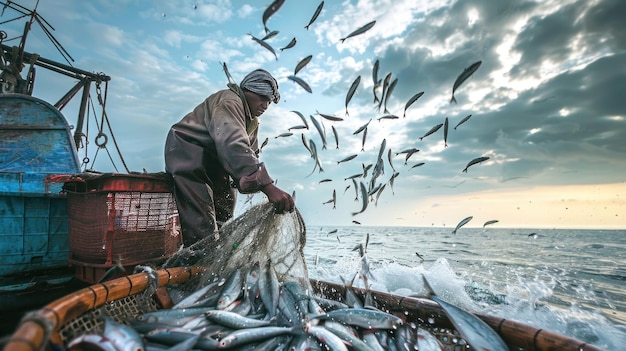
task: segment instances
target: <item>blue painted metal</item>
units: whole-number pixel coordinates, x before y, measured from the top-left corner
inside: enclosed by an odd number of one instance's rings
[[[80,164],[69,125],[63,115],[54,107],[48,103],[32,96],[17,94],[0,95],[0,277],[13,274],[67,266],[67,260],[69,252],[67,201],[60,193],[63,183],[45,182],[46,177],[58,174],[75,174],[80,172]]]

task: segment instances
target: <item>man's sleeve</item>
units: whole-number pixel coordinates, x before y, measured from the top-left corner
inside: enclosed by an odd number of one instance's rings
[[[211,119],[207,126],[213,137],[219,162],[235,181],[240,192],[245,193],[251,193],[259,191],[262,187],[273,182],[266,170],[263,163],[260,163],[254,150],[250,144],[250,138],[246,131],[245,116],[241,102],[233,99],[227,99],[218,103],[215,108]]]

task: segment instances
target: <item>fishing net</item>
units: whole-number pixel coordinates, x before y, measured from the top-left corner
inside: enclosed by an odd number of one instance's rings
[[[205,272],[179,288],[179,293],[183,296],[192,292],[215,281],[229,277],[236,270],[248,271],[256,262],[262,266],[270,262],[280,282],[294,281],[299,283],[310,291],[311,285],[309,279],[303,251],[306,240],[306,233],[305,224],[301,215],[297,208],[293,213],[275,214],[273,205],[269,202],[264,202],[253,206],[241,215],[224,224],[219,231],[219,237],[211,235],[201,240],[187,248],[183,248],[176,253],[164,264],[163,268],[167,268],[191,264],[205,267]]]

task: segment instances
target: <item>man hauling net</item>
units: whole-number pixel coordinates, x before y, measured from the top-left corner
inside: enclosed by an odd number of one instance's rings
[[[295,208],[295,201],[289,194],[275,186],[264,165],[258,158],[259,151],[258,140],[258,119],[266,110],[271,102],[278,103],[280,96],[276,79],[268,72],[259,68],[245,76],[240,85],[229,83],[227,88],[212,94],[179,121],[171,127],[165,143],[165,158],[166,172],[172,176],[174,183],[174,193],[177,204],[184,244],[187,247],[208,236],[217,235],[219,227],[233,216],[237,194],[234,188],[243,193],[263,192],[273,204],[277,213],[292,212]]]
[[[245,269],[258,260],[270,260],[278,274],[282,276],[293,268],[305,284],[309,285],[302,249],[305,239],[304,224],[300,215],[295,209],[294,199],[289,194],[275,186],[264,165],[258,158],[258,119],[266,110],[271,102],[277,103],[280,99],[277,82],[270,73],[262,69],[254,70],[244,77],[239,85],[232,83],[230,75],[224,66],[229,81],[228,88],[212,94],[170,129],[165,146],[166,171],[172,176],[174,183],[174,193],[181,225],[184,248],[166,262],[166,266],[187,265],[203,265],[211,275],[228,275],[236,269]],[[269,201],[270,205],[254,207],[239,218],[230,222],[227,228],[222,226],[233,217],[237,193],[235,188],[242,193],[264,192]],[[200,278],[201,286],[216,277],[207,277]]]

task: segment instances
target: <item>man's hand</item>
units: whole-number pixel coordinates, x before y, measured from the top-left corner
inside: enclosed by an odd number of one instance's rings
[[[277,187],[273,184],[269,184],[264,187],[261,190],[268,198],[270,202],[274,204],[275,213],[281,214],[286,211],[291,212],[295,209],[295,202],[291,195]]]

